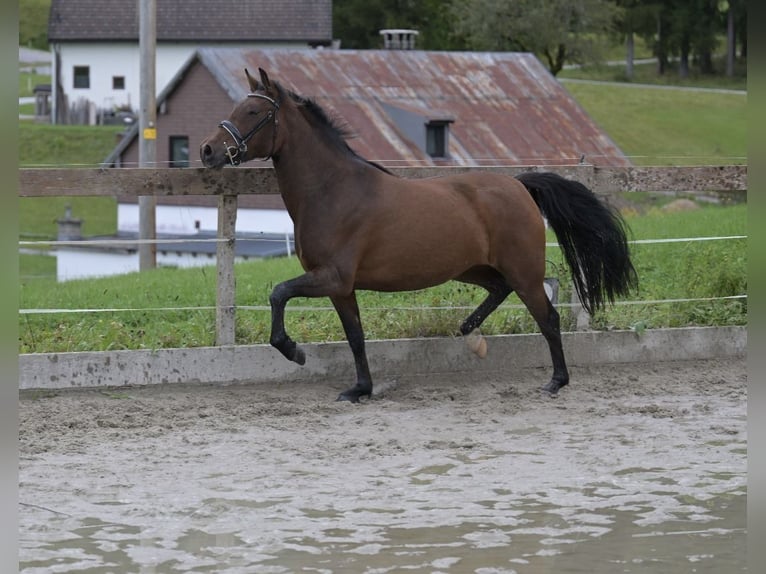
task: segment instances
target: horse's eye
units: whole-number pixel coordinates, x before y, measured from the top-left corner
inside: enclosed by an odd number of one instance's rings
[[[247,113],[250,115],[256,116],[261,113],[259,110],[252,110]]]

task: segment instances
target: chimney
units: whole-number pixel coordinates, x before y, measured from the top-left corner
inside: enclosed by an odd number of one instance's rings
[[[82,239],[81,227],[82,223],[82,219],[76,219],[72,217],[71,206],[67,205],[64,218],[57,219],[58,231],[57,239],[60,241],[70,241]]]
[[[384,48],[388,50],[413,50],[415,47],[415,37],[420,34],[417,30],[407,29],[384,29],[379,31],[378,33],[384,37]]]

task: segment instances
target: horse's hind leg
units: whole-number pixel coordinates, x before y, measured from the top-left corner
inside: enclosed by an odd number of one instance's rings
[[[358,402],[361,397],[371,397],[373,386],[366,355],[363,329],[355,293],[353,290],[349,296],[332,296],[331,300],[341,321],[348,342],[354,357],[357,379],[355,385],[345,390],[338,396],[337,401],[343,401]]]
[[[553,395],[569,383],[569,375],[564,356],[560,330],[560,321],[558,313],[546,295],[542,281],[527,286],[523,289],[517,288],[517,294],[533,316],[548,344],[553,366],[553,375],[549,383],[541,388]]]
[[[461,324],[460,331],[462,335],[467,335],[480,326],[493,311],[508,297],[512,290],[508,285],[503,276],[498,272],[490,268],[486,268],[467,273],[457,278],[458,281],[477,285],[482,287],[488,291],[488,295],[475,311]]]

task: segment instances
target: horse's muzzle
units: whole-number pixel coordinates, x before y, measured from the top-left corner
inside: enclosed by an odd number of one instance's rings
[[[216,154],[215,151],[211,145],[203,142],[200,147],[200,156],[203,166],[210,168],[220,168],[224,166],[226,162],[226,156],[223,154]]]

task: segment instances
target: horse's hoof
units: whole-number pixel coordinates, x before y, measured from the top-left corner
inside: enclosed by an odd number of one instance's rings
[[[482,335],[478,328],[466,335],[466,343],[469,349],[476,354],[479,358],[484,359],[487,355],[487,344],[486,340]]]
[[[351,388],[343,392],[337,397],[336,402],[344,402],[359,403],[361,397],[371,398],[371,391],[361,391],[355,388]]]
[[[300,365],[304,365],[306,361],[306,359],[305,352],[301,349],[296,347],[292,360],[296,363]]]
[[[340,393],[336,400],[336,402],[344,402],[359,403],[359,397],[351,394],[345,393]]]
[[[558,396],[558,391],[569,383],[567,382],[562,382],[554,380],[551,380],[547,385],[543,386],[540,390],[547,393],[552,397]]]

